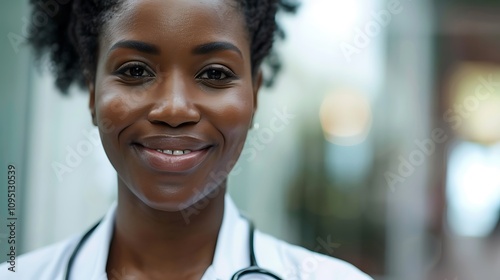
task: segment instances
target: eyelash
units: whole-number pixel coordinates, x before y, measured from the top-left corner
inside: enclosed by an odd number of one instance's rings
[[[134,79],[151,78],[155,77],[155,76],[151,70],[146,66],[142,63],[135,62],[131,62],[126,64],[122,66],[117,70],[116,70],[114,74],[122,76],[122,77]],[[135,68],[139,68],[137,69],[141,70],[145,72],[142,74],[146,74],[146,76],[132,76],[131,73],[128,74],[126,73],[134,69]]]
[[[200,80],[211,81],[228,81],[237,78],[236,74],[227,68],[222,66],[211,66],[201,71],[202,72],[195,77]],[[225,76],[224,78],[216,79],[211,79],[207,77],[208,78],[202,78],[205,74],[208,75],[209,71],[215,71],[219,72]]]
[[[154,78],[155,76],[154,72],[146,65],[143,63],[135,62],[131,62],[123,65],[113,73],[123,79],[130,81],[143,81],[146,79]],[[224,83],[228,83],[233,80],[238,78],[236,74],[226,67],[218,65],[219,66],[210,66],[201,71],[195,78],[201,82],[212,83],[217,83],[221,84]],[[212,79],[208,77],[210,71],[215,71],[222,76],[223,75],[225,77],[218,79]],[[138,68],[134,70],[144,71],[141,76],[133,76],[131,72],[134,68]],[[204,79],[203,76],[208,76]]]

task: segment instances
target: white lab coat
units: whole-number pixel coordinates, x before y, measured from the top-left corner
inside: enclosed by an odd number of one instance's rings
[[[312,252],[305,249],[282,241],[256,230],[254,249],[258,265],[275,273],[286,280],[310,279],[347,280],[368,280],[372,279],[350,264],[340,260]],[[215,251],[214,261],[204,274],[201,280],[229,280],[236,271],[249,266],[249,246],[248,242],[249,224],[247,220],[241,217],[235,205],[230,197],[226,195],[224,216]],[[58,280],[63,279],[69,258],[82,235],[80,234],[55,244],[18,257],[16,261],[16,273],[8,270],[9,265],[5,263],[0,265],[0,279],[11,280]],[[110,240],[112,235],[116,203],[110,209],[100,224],[82,246],[74,262],[70,279],[75,280],[102,280],[127,279],[127,271],[114,271],[108,276],[105,271]]]

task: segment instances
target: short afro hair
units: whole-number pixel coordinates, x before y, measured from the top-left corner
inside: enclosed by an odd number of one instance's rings
[[[37,30],[29,36],[29,42],[35,50],[35,54],[39,59],[45,53],[50,53],[51,69],[55,72],[56,86],[65,94],[72,83],[76,83],[83,87],[86,85],[86,81],[95,79],[95,74],[97,62],[98,38],[104,23],[109,20],[119,8],[120,0],[56,0],[30,0],[32,7],[32,20],[42,13],[49,14],[47,22],[41,30]],[[276,17],[278,10],[289,12],[295,12],[299,6],[295,1],[287,0],[232,0],[237,2],[245,18],[250,40],[252,72],[254,76],[267,56],[266,64],[270,67],[269,77],[265,77],[265,85],[270,86],[281,67],[280,60],[272,49],[275,38],[284,39],[284,33],[277,24]]]

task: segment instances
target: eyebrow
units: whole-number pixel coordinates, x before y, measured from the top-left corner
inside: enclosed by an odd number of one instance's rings
[[[227,50],[236,52],[240,57],[243,57],[242,53],[239,48],[238,48],[234,45],[232,43],[226,42],[212,42],[204,44],[203,44],[196,47],[192,50],[192,53],[195,54],[200,55],[209,54],[214,52],[225,51]]]
[[[148,54],[159,55],[160,53],[160,49],[156,46],[152,44],[140,41],[130,40],[123,40],[116,43],[110,48],[109,52],[110,52],[115,49],[120,48],[124,48],[136,50],[140,52],[146,53]]]
[[[224,42],[212,42],[200,45],[195,47],[192,51],[193,54],[201,55],[213,53],[214,52],[225,51],[227,50],[236,52],[240,57],[243,57],[241,50],[233,44],[228,42]],[[158,55],[161,53],[160,48],[152,44],[140,41],[130,40],[123,40],[116,43],[110,48],[109,52],[115,49],[120,48],[124,48],[136,50],[145,53],[149,54]]]

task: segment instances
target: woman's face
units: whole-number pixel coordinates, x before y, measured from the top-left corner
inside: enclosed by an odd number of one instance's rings
[[[244,18],[233,0],[202,1],[198,0],[131,0],[119,5],[119,11],[105,25],[101,34],[95,84],[91,85],[90,107],[94,122],[98,125],[104,148],[119,177],[119,186],[125,191],[129,191],[147,205],[158,210],[173,211],[181,210],[193,204],[221,184],[225,186],[225,179],[240,155],[256,106],[256,95],[261,79],[252,79],[248,36]]]

